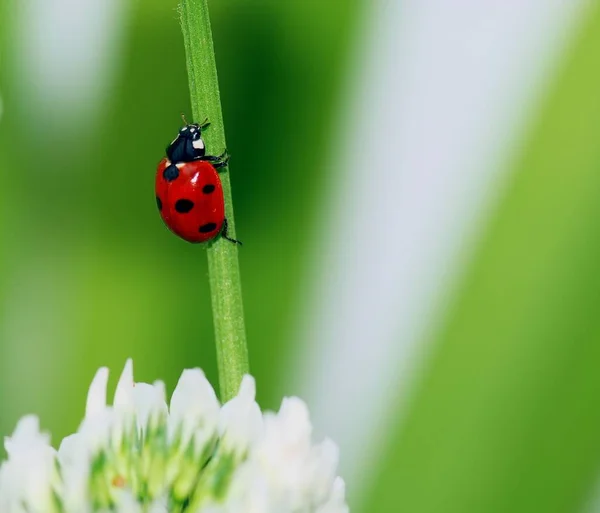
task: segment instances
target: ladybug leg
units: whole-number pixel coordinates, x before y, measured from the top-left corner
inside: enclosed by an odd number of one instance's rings
[[[205,156],[200,159],[206,161],[211,163],[216,169],[220,169],[227,166],[230,159],[229,153],[225,150],[221,155],[217,156]]]
[[[238,240],[228,237],[228,223],[226,218],[225,217],[223,224],[221,235],[223,238],[235,244],[242,245],[242,242]]]

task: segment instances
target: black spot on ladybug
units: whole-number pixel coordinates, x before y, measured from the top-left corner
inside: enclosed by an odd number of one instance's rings
[[[175,206],[175,210],[180,213],[187,213],[191,211],[194,206],[194,202],[188,199],[180,199],[176,201]]]
[[[157,196],[156,195],[156,200],[157,206],[160,212],[161,209],[162,211],[162,203],[161,199]]]
[[[179,175],[179,170],[176,165],[172,164],[170,164],[163,172],[163,176],[165,180],[170,181],[168,182],[175,180]]]
[[[202,191],[204,194],[208,194],[212,193],[215,189],[215,186],[211,184],[208,184],[203,187]]]
[[[199,232],[202,233],[207,233],[211,232],[215,230],[217,226],[215,223],[208,223],[201,226],[200,225]]]

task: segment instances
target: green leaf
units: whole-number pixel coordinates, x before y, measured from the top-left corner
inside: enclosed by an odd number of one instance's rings
[[[599,469],[600,453],[600,10],[596,5],[588,11],[588,17],[557,76],[515,164],[506,193],[465,276],[410,403],[407,414],[386,456],[367,510],[419,513],[578,512],[590,493]]]

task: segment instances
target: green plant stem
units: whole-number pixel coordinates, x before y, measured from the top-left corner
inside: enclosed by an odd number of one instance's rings
[[[237,246],[221,238],[208,247],[209,278],[215,331],[218,367],[221,395],[224,402],[236,395],[243,375],[249,371]],[[207,148],[207,153],[217,155],[222,153],[226,147],[221,105],[207,0],[182,0],[179,10],[185,48],[190,90],[192,111],[195,122],[201,122],[207,117],[212,125],[203,134]],[[221,173],[229,235],[235,239],[235,230],[229,173]]]

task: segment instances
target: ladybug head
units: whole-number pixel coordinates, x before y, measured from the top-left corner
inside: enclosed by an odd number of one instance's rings
[[[182,162],[189,162],[201,158],[205,156],[205,145],[201,133],[202,129],[210,124],[205,122],[202,124],[186,124],[179,132],[176,138],[168,147],[166,151],[167,156],[170,161],[175,163]]]

